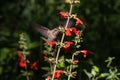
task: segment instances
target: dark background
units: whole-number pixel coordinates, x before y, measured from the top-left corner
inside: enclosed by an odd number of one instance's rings
[[[64,3],[64,0],[0,0],[0,80],[18,80],[22,79],[20,73],[20,68],[18,67],[17,56],[17,50],[19,49],[19,45],[18,43],[19,39],[19,35],[21,32],[25,32],[28,37],[29,43],[32,45],[29,45],[29,50],[36,55],[32,57],[32,60],[37,59],[43,60],[38,57],[39,53],[43,48],[43,46],[41,46],[43,42],[40,38],[40,34],[36,32],[29,26],[30,22],[35,22],[48,27],[51,29],[56,26],[60,23],[60,21],[58,13],[61,11],[68,11],[69,9],[69,5]],[[120,63],[119,65],[120,59],[120,31],[120,0],[81,0],[81,4],[75,4],[74,8],[73,9],[73,13],[77,13],[78,17],[85,23],[87,27],[84,32],[84,38],[83,49],[87,49],[93,51],[94,55],[89,59],[92,59],[94,64],[100,67],[101,71],[104,71],[105,63],[104,64],[105,59],[110,56],[114,56],[116,58],[113,63],[113,65],[118,67],[119,69],[120,67]],[[34,73],[37,75],[33,79],[33,80],[38,79],[36,80],[40,80],[42,73],[42,71],[38,71]]]

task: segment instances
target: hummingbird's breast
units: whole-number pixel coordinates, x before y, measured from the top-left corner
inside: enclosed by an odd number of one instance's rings
[[[51,31],[47,31],[49,32],[47,33],[48,35],[48,39],[47,37],[48,41],[52,41],[56,38],[56,34],[55,36],[54,33]]]

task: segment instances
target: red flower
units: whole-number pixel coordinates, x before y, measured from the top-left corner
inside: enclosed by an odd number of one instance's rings
[[[81,24],[83,24],[83,23],[79,18],[75,18],[76,20],[75,26],[77,26]]]
[[[63,73],[66,71],[62,70],[56,70],[54,76],[54,78],[59,78],[62,72]]]
[[[22,59],[19,63],[19,65],[21,68],[25,68],[26,66],[26,62],[23,60]]]
[[[71,28],[66,28],[65,35],[67,36],[71,36]]]
[[[72,31],[76,36],[79,35],[79,30],[78,32],[76,28],[72,28]]]
[[[63,43],[65,43],[65,46],[63,48],[65,49],[65,53],[67,53],[69,51],[71,43],[72,45],[73,43],[74,42],[67,41]]]
[[[37,65],[37,61],[35,61],[31,66],[30,68],[34,70],[38,70]]]
[[[77,62],[73,62],[73,65],[77,65],[79,63]]]
[[[79,31],[76,31],[78,30],[74,27],[72,28],[66,28],[65,35],[67,36],[71,36],[73,34],[70,32],[73,32],[76,36],[79,35]]]
[[[83,56],[85,59],[88,53],[93,53],[91,51],[87,50],[80,50],[81,53],[83,53]]]
[[[65,53],[68,53],[70,49],[69,47],[64,47]]]
[[[18,55],[19,65],[21,68],[25,68],[27,64],[26,63],[24,60],[24,57],[20,51],[17,51]]]
[[[48,42],[48,44],[50,47],[50,48],[54,47],[52,46],[56,44],[56,42],[54,41],[50,41],[52,42]]]
[[[73,65],[77,65],[79,61],[77,60],[76,59],[73,63]]]
[[[47,56],[43,56],[44,60],[47,59]]]
[[[17,51],[18,56],[18,60],[22,60],[23,58],[23,56],[21,52],[19,51]]]
[[[46,80],[50,80],[51,78],[51,76],[47,76]]]
[[[70,3],[70,0],[65,0],[66,3]]]
[[[63,19],[67,18],[68,12],[59,12],[61,19]]]

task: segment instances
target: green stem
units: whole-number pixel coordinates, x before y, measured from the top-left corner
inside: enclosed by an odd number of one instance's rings
[[[26,80],[30,80],[29,77],[28,73],[27,75],[26,73]],[[25,68],[27,72],[27,65]]]
[[[26,51],[27,50],[23,49],[24,60],[26,61]],[[29,77],[28,72],[26,75],[26,80],[30,80]],[[25,66],[25,69],[27,73],[27,66]]]
[[[70,4],[69,16],[70,16],[72,12],[73,4]],[[67,28],[70,18],[71,17],[68,17],[65,27],[66,28]]]
[[[61,51],[63,40],[64,42],[65,33],[63,33],[62,36],[60,43],[60,46],[58,48],[57,55],[56,56],[55,63],[53,71],[52,80],[54,80],[54,76],[56,69],[57,64],[58,62],[58,58],[60,53],[60,49]],[[70,7],[69,14],[70,16],[72,12],[72,9],[73,5],[71,3]],[[70,18],[71,17],[68,17],[65,27],[66,28],[67,28]]]
[[[72,64],[70,65],[70,69],[68,73],[69,75],[68,74],[68,79],[66,80],[70,80],[71,76],[72,69],[73,67],[74,55],[73,53],[72,58],[72,62],[71,60]]]

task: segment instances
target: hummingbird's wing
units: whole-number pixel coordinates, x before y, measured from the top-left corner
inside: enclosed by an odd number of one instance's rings
[[[31,23],[31,26],[38,32],[43,36],[46,38],[48,38],[48,32],[51,31],[47,28],[40,25],[36,23]]]

